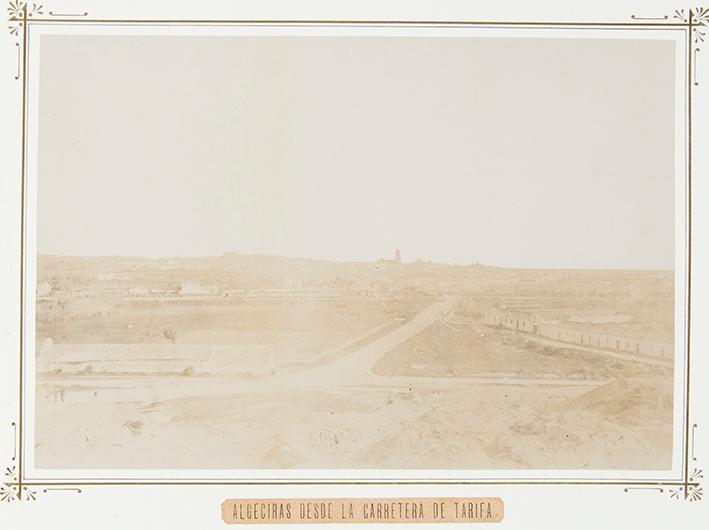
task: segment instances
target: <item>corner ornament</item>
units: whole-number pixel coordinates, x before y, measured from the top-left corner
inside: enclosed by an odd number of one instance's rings
[[[697,73],[697,56],[700,51],[700,46],[705,40],[706,36],[707,24],[709,21],[709,8],[694,8],[686,10],[682,9],[675,11],[673,18],[687,24],[691,33],[690,37],[694,46],[691,53],[692,57],[692,78],[694,86],[698,86]]]
[[[13,501],[28,500],[36,500],[37,496],[37,492],[21,484],[18,475],[17,467],[16,463],[18,458],[18,446],[17,439],[18,435],[16,422],[12,422],[14,448],[12,458],[12,463],[6,467],[3,473],[3,478],[0,484],[0,503],[9,503]]]
[[[37,491],[26,486],[20,485],[18,480],[16,467],[15,465],[5,468],[4,477],[5,481],[0,486],[0,502],[5,502],[9,503],[13,501],[18,501],[22,500],[29,501],[33,501],[37,499]]]
[[[705,41],[707,22],[709,22],[709,8],[691,8],[689,9],[683,9],[675,10],[673,17],[673,19],[689,25],[692,30],[692,35],[694,44],[699,44]]]
[[[670,498],[678,500],[687,500],[691,502],[700,501],[703,496],[703,490],[701,485],[698,481],[703,478],[703,470],[695,468],[688,479],[688,483],[669,490]]]
[[[27,2],[22,2],[18,0],[10,0],[7,10],[8,14],[8,28],[10,36],[15,38],[15,46],[17,53],[17,67],[14,79],[19,81],[20,75],[21,51],[20,40],[20,36],[28,18],[43,14],[43,8],[42,4],[32,3],[30,7]]]
[[[704,477],[702,469],[695,467],[691,472],[687,471],[685,478],[682,482],[668,484],[669,488],[653,486],[655,487],[644,486],[640,487],[628,487],[624,488],[625,494],[634,491],[658,491],[661,493],[667,493],[671,499],[678,500],[685,500],[691,502],[696,502],[702,500],[703,496],[703,489],[701,481]],[[695,453],[695,436],[698,426],[695,422],[688,433],[689,436],[687,449],[689,453],[687,456],[686,464],[688,465],[690,457],[693,462],[697,462],[697,457]]]
[[[43,14],[43,5],[34,3],[30,6],[27,2],[23,2],[18,0],[10,0],[7,10],[8,12],[8,28],[11,35],[19,38],[20,32],[24,24],[25,17],[31,17]]]
[[[685,500],[694,502],[702,500],[703,494],[703,490],[701,481],[704,477],[702,469],[694,467],[692,471],[687,473],[685,480],[683,484],[679,484],[675,487],[668,490],[671,499],[680,500]],[[698,461],[695,452],[695,436],[698,426],[695,422],[688,432],[688,446],[687,465],[690,459],[694,462]]]
[[[40,490],[36,489],[37,484],[23,484],[20,478],[16,462],[18,461],[18,445],[17,441],[18,435],[17,423],[12,421],[14,447],[10,465],[5,468],[0,484],[0,504],[5,503],[10,503],[14,501],[36,501],[39,493],[62,492],[69,492],[82,493],[81,489],[77,487],[61,487],[53,486],[48,484]]]
[[[671,17],[671,21],[680,21],[677,25],[684,26],[688,29],[689,35],[689,46],[693,47],[689,52],[690,57],[691,81],[694,86],[698,86],[697,73],[697,57],[700,51],[700,47],[707,37],[707,28],[709,25],[709,8],[701,7],[696,8],[680,9],[675,10]],[[648,17],[633,15],[630,17],[635,21],[639,22],[648,21],[670,21],[670,17],[667,14],[662,17]]]

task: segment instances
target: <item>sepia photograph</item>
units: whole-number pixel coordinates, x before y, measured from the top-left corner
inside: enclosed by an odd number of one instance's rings
[[[36,281],[34,285],[34,465],[39,469],[270,469],[668,470],[672,468],[677,320],[676,250],[685,244],[676,237],[675,41],[648,39],[371,35],[89,36],[43,34],[38,71]]]

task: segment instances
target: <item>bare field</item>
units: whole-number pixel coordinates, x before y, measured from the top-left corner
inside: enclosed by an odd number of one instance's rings
[[[455,322],[459,327],[438,322],[389,352],[378,361],[374,368],[375,373],[386,375],[399,375],[457,377],[503,374],[510,377],[591,380],[646,376],[667,376],[672,370],[631,361],[624,361],[586,351],[574,351],[571,347],[560,346],[554,347],[537,345],[528,336],[486,326],[478,321],[466,322],[459,318]]]

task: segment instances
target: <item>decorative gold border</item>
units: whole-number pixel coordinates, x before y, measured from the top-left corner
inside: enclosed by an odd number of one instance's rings
[[[8,28],[17,50],[18,63],[14,79],[22,81],[21,161],[20,278],[19,415],[18,423],[12,422],[14,437],[14,453],[10,464],[4,471],[5,481],[0,484],[0,502],[36,500],[39,492],[66,491],[80,493],[85,486],[149,486],[300,485],[479,485],[500,486],[523,485],[571,485],[624,486],[623,491],[652,490],[669,493],[670,498],[694,501],[702,500],[703,492],[701,482],[703,471],[695,466],[690,472],[690,453],[693,463],[697,460],[694,451],[696,424],[690,425],[690,369],[692,221],[692,105],[693,87],[698,86],[697,60],[709,23],[709,8],[678,9],[671,16],[647,17],[633,14],[630,18],[633,22],[578,22],[419,20],[263,20],[115,19],[89,18],[88,12],[74,13],[59,13],[51,11],[44,17],[44,6],[40,4],[9,0],[8,10]],[[23,401],[24,307],[24,267],[25,179],[28,40],[29,25],[40,24],[116,23],[142,25],[161,24],[194,24],[311,25],[358,25],[381,26],[385,25],[531,28],[608,29],[673,29],[686,31],[687,67],[687,208],[687,285],[688,295],[686,327],[687,334],[684,439],[684,457],[681,480],[653,481],[518,480],[512,481],[484,480],[421,481],[389,480],[296,481],[278,480],[273,481],[175,480],[166,481],[142,480],[101,481],[95,482],[77,480],[43,482],[24,479],[23,442],[23,427],[24,405]]]

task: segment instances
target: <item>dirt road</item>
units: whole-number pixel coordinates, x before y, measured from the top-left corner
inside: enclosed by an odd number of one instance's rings
[[[57,396],[68,401],[80,401],[90,396],[100,402],[141,401],[158,401],[193,396],[248,394],[264,394],[293,390],[321,390],[350,387],[377,388],[390,390],[403,389],[435,389],[443,384],[447,387],[468,387],[473,385],[554,386],[594,387],[608,383],[601,380],[524,378],[510,377],[438,377],[416,376],[384,376],[373,373],[373,365],[386,353],[436,322],[451,314],[457,302],[456,297],[449,296],[426,307],[408,322],[362,347],[334,359],[317,360],[296,370],[278,373],[255,379],[238,379],[226,377],[148,377],[75,376],[55,377],[39,382],[39,390],[51,395],[58,388],[66,388],[71,390]]]

